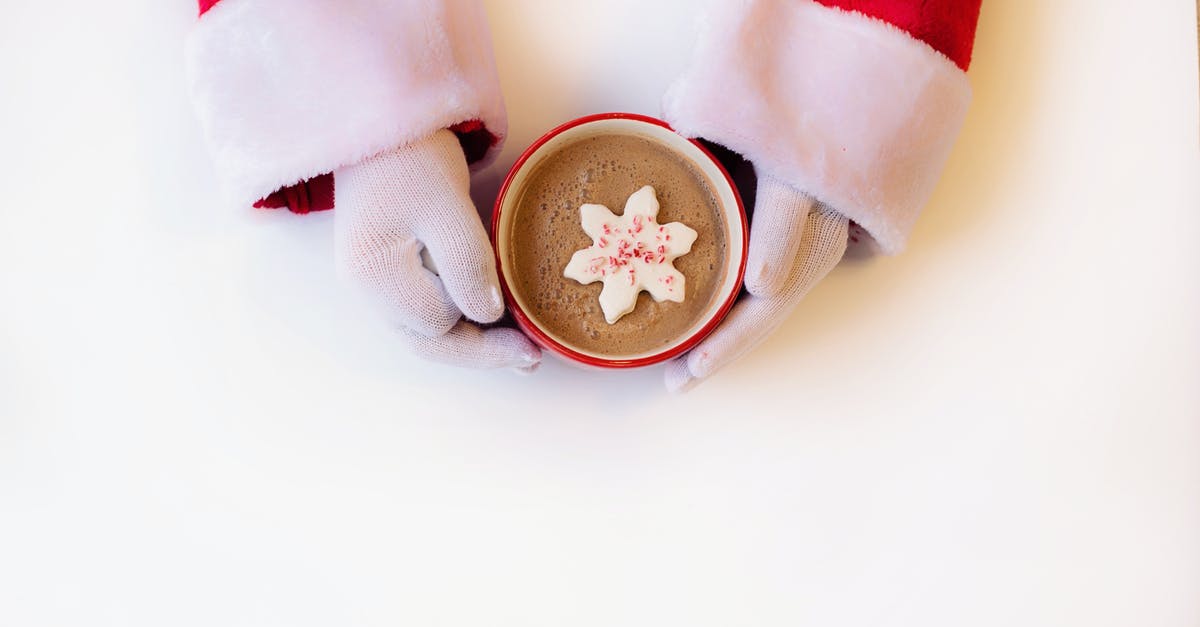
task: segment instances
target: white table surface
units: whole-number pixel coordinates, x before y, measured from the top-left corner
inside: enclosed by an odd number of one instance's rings
[[[1200,622],[1200,142],[1194,5],[1191,1],[985,0],[971,78],[976,98],[946,172],[903,257],[844,262],[765,346],[688,396],[665,395],[659,370],[597,376],[549,362],[534,376],[465,372],[418,362],[344,296],[331,267],[331,216],[264,215],[223,209],[186,95],[180,42],[194,18],[191,2],[17,3],[0,25],[0,625],[449,625],[1194,626]],[[551,125],[580,114],[617,109],[656,113],[659,94],[685,62],[691,39],[691,0],[492,0],[488,5],[513,131],[504,156],[475,182],[478,198],[488,198],[519,150]]]

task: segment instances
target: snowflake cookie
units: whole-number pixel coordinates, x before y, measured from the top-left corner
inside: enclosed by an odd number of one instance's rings
[[[678,222],[660,225],[656,222],[659,206],[654,187],[646,185],[628,197],[622,216],[614,215],[605,205],[585,204],[580,207],[583,230],[594,240],[592,246],[575,252],[564,271],[564,276],[585,285],[601,280],[605,284],[598,298],[607,323],[612,324],[635,309],[638,294],[644,289],[657,301],[684,302],[685,278],[673,265],[673,260],[689,252],[697,236],[696,230]]]

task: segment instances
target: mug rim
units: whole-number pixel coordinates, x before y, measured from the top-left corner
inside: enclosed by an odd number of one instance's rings
[[[627,369],[647,366],[665,361],[690,351],[714,330],[726,316],[740,295],[747,263],[749,242],[749,226],[743,201],[728,171],[712,153],[695,139],[682,136],[664,120],[641,114],[622,112],[609,112],[588,115],[570,120],[548,131],[527,147],[513,164],[500,187],[492,212],[491,238],[499,282],[508,308],[520,328],[541,346],[573,361],[590,366],[609,369]],[[554,138],[566,131],[589,123],[613,119],[634,121],[662,127],[676,134],[699,149],[720,172],[736,203],[737,215],[742,227],[742,254],[737,264],[735,286],[707,322],[683,341],[663,351],[632,359],[604,358],[580,352],[556,340],[543,330],[522,310],[506,281],[499,246],[501,214],[505,198],[517,174],[539,149]]]

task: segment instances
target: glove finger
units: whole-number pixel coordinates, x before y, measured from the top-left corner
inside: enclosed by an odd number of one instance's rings
[[[848,230],[847,219],[823,207],[811,212],[805,228],[798,253],[798,259],[781,293],[770,297],[750,296],[739,302],[714,332],[689,353],[672,361],[665,373],[665,383],[669,391],[684,391],[721,368],[736,360],[760,344],[783,323],[803,298],[840,260],[846,249]]]
[[[440,196],[423,204],[422,212],[429,212],[413,221],[415,231],[426,247],[449,296],[467,318],[484,323],[495,322],[503,313],[504,309],[491,245],[469,193],[469,175],[462,149],[454,135],[448,131],[440,131],[422,144],[422,168],[432,190],[439,190]]]
[[[719,327],[695,348],[670,363],[665,374],[665,383],[669,391],[679,392],[688,390],[715,371],[733,361],[755,347],[773,331],[790,312],[790,308],[785,309],[783,299],[758,297],[751,295],[736,304]]]
[[[393,243],[358,256],[351,256],[343,261],[343,270],[370,298],[379,303],[389,320],[426,336],[439,336],[447,332],[461,319],[462,315],[447,293],[438,277],[424,267],[421,260],[421,243],[410,239]]]
[[[482,369],[514,368],[524,372],[532,372],[539,366],[541,358],[541,350],[517,329],[502,327],[482,329],[472,323],[460,322],[444,334],[433,338],[407,329],[399,330],[402,340],[410,350],[419,356],[431,361],[462,367]]]
[[[811,196],[797,191],[786,184],[764,174],[759,178],[749,244],[747,267],[744,281],[746,289],[753,295],[768,297],[777,295],[785,289],[800,247],[807,217],[815,204]]]
[[[470,216],[457,216],[448,218],[440,224],[441,228],[423,229],[423,240],[434,263],[440,278],[450,298],[466,316],[472,320],[483,323],[496,322],[505,310],[499,286],[493,253],[482,226],[473,208],[469,208]]]
[[[664,381],[667,391],[673,393],[681,393],[689,391],[703,380],[693,375],[688,364],[687,355],[669,361],[664,372]]]

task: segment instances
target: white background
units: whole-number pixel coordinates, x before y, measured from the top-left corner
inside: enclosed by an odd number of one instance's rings
[[[903,257],[847,261],[826,280],[768,344],[686,397],[665,395],[659,370],[599,375],[548,362],[535,376],[460,371],[418,362],[337,288],[331,262],[331,217],[239,212],[223,207],[186,98],[181,42],[195,18],[191,2],[9,3],[0,30],[0,625],[545,625],[1196,626],[1200,619],[1200,140],[1194,7],[1191,1],[985,0],[972,76],[976,99],[943,179]],[[476,196],[486,199],[519,150],[547,128],[579,114],[616,109],[655,113],[662,90],[685,63],[692,38],[691,0],[493,0],[488,5],[513,130],[498,166],[476,179]]]

